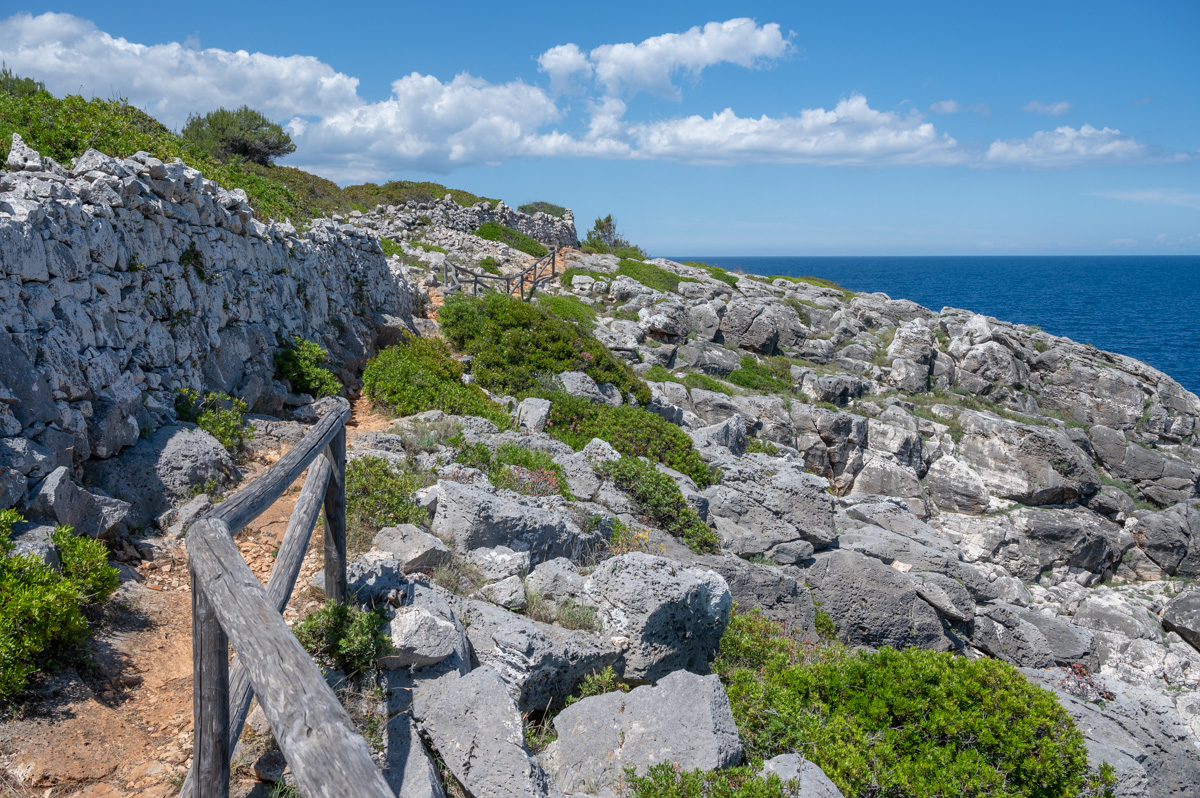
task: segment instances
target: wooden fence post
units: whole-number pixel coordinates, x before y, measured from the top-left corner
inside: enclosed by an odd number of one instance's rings
[[[228,650],[228,639],[201,584],[192,570],[193,628],[193,754],[196,775],[195,798],[228,798],[230,773]]]
[[[344,424],[331,440],[325,452],[330,464],[331,473],[324,500],[324,528],[325,590],[326,599],[343,603],[346,599],[347,583],[346,560],[346,520],[345,497],[346,430]]]

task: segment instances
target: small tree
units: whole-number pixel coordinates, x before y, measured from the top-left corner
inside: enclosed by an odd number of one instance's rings
[[[222,108],[202,116],[194,114],[190,115],[181,135],[188,142],[223,160],[234,158],[243,158],[265,166],[271,165],[272,159],[295,151],[295,145],[281,126],[272,122],[260,113],[246,106],[233,111]]]
[[[0,94],[7,94],[18,97],[34,94],[40,91],[45,91],[45,86],[43,82],[17,75],[4,63],[0,61]]]
[[[588,232],[587,237],[584,242],[584,247],[599,253],[614,254],[624,257],[646,258],[646,253],[639,247],[631,243],[618,233],[615,221],[611,214],[605,217],[596,219],[592,230]]]

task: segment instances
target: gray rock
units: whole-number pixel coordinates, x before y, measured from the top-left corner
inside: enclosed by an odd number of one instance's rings
[[[1191,578],[1200,577],[1200,545],[1193,545],[1193,541],[1200,541],[1200,511],[1188,503],[1181,503],[1163,511],[1144,515],[1139,518],[1135,529],[1141,538],[1141,549],[1169,575],[1176,575]]]
[[[435,665],[455,653],[458,643],[458,631],[454,624],[421,607],[401,608],[389,623],[389,632],[393,647],[392,651],[379,659],[380,667],[389,669]]]
[[[5,386],[16,401],[9,406],[17,419],[24,428],[40,422],[47,423],[60,419],[54,403],[53,391],[43,375],[37,371],[21,349],[14,344],[10,335],[6,330],[0,329],[0,386]]]
[[[28,485],[28,479],[15,469],[7,467],[0,467],[0,510],[23,506],[26,500],[26,493]]]
[[[742,608],[759,608],[766,617],[812,638],[816,639],[815,610],[810,592],[804,585],[782,568],[751,563],[732,555],[710,555],[697,559],[697,563],[710,568],[720,574],[728,584],[733,601]]]
[[[584,579],[574,564],[565,558],[557,558],[540,564],[529,574],[524,583],[527,590],[545,599],[553,601],[570,598],[577,598],[583,594]]]
[[[717,459],[731,455],[740,456],[745,452],[748,442],[743,422],[739,415],[735,415],[724,421],[688,432],[698,451],[709,459]]]
[[[785,784],[796,781],[796,791],[790,794],[798,798],[845,798],[841,792],[818,765],[798,754],[793,753],[780,755],[764,762],[760,775],[765,778],[773,774],[778,775]]]
[[[494,580],[503,580],[513,576],[522,575],[528,572],[532,565],[529,551],[517,552],[506,546],[497,546],[489,548],[483,547],[471,550],[467,555],[467,561],[478,568],[484,578]]]
[[[627,767],[642,775],[653,766],[665,762],[685,770],[712,770],[739,764],[742,748],[726,694],[717,676],[701,676],[679,670],[662,678],[655,686],[641,686],[628,693],[617,691],[587,698],[564,709],[553,721],[558,737],[545,754],[545,762],[556,784],[567,793],[619,785]]]
[[[627,638],[624,674],[627,679],[652,682],[675,670],[686,669],[703,672],[715,654],[728,619],[732,601],[728,585],[720,575],[707,569],[688,567],[664,558],[633,552],[603,561],[585,581],[584,590],[586,600],[597,608],[605,635]]]
[[[52,536],[55,531],[55,527],[34,522],[17,522],[13,527],[10,539],[13,545],[11,554],[15,556],[32,555],[46,565],[55,570],[59,570],[62,564],[60,555],[53,541]]]
[[[1030,622],[1026,614],[1011,606],[999,604],[980,606],[972,629],[971,644],[994,657],[1021,667],[1050,667],[1055,663],[1049,644],[1039,627]]]
[[[530,432],[539,433],[543,432],[547,424],[552,403],[548,400],[531,397],[523,400],[517,406],[515,413],[515,419],[519,429]]]
[[[411,524],[382,528],[373,541],[373,547],[390,555],[399,562],[403,573],[428,572],[449,562],[452,556],[448,547],[438,538]]]
[[[1015,529],[1022,538],[1021,545],[1022,551],[1036,566],[1030,565],[1025,573],[1018,574],[1029,580],[1036,578],[1039,572],[1061,566],[1098,575],[1114,566],[1131,543],[1124,540],[1121,528],[1101,516],[1081,508],[1045,510],[1023,509],[1012,514]]]
[[[1196,649],[1200,650],[1200,590],[1192,589],[1182,593],[1170,601],[1164,612],[1162,621],[1163,627],[1178,634]]]
[[[709,501],[709,514],[716,520],[724,519],[732,523],[732,528],[718,523],[718,528],[737,537],[739,542],[730,548],[744,557],[767,553],[781,544],[804,540],[821,550],[835,539],[833,497],[828,493],[826,480],[804,472],[802,463],[772,460],[760,455],[752,455],[735,462],[722,462],[723,478],[721,484],[707,489],[702,493]]]
[[[359,434],[350,440],[349,447],[353,449],[358,449],[380,451],[402,456],[407,454],[402,436],[390,433],[375,431],[369,431]]]
[[[561,795],[540,765],[525,749],[523,721],[503,681],[492,667],[483,666],[457,679],[437,682],[415,692],[413,715],[422,733],[453,775],[472,796],[511,796],[515,798],[543,798]]]
[[[390,719],[387,724],[384,739],[384,762],[381,770],[386,781],[398,798],[445,798],[435,766],[418,735],[411,716],[404,712]]]
[[[180,538],[185,535],[188,528],[194,521],[207,515],[213,508],[213,503],[207,494],[199,494],[188,503],[178,508],[169,510],[157,519],[158,528],[175,538]]]
[[[605,404],[609,403],[609,397],[602,392],[596,381],[584,372],[574,371],[567,371],[559,374],[557,379],[564,392],[570,395],[588,399],[596,403]]]
[[[1121,594],[1108,588],[1099,588],[1090,592],[1080,605],[1074,616],[1073,621],[1076,625],[1098,632],[1115,632],[1132,639],[1158,640],[1161,634],[1159,619],[1138,606],[1125,600]]]
[[[527,604],[525,589],[520,576],[514,574],[500,581],[487,585],[480,589],[479,594],[484,599],[507,609],[519,610],[525,608]]]
[[[983,481],[969,466],[949,455],[938,458],[929,468],[925,475],[924,480],[929,489],[930,496],[938,507],[945,511],[981,515],[987,510],[989,502],[989,493]]]

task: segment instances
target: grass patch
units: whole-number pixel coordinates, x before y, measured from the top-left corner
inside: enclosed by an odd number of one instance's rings
[[[449,440],[461,434],[462,428],[459,422],[444,418],[437,421],[417,421],[398,426],[392,431],[401,436],[405,452],[411,456],[417,453],[431,453],[439,450],[440,446],[447,444]]]
[[[252,440],[254,433],[253,427],[245,423],[244,417],[247,411],[247,402],[224,393],[208,392],[203,394],[193,389],[177,389],[175,403],[176,416],[182,421],[196,424],[215,438],[231,453],[237,453]]]
[[[423,525],[429,521],[428,511],[414,501],[414,492],[435,482],[435,478],[410,464],[400,468],[394,467],[389,461],[379,457],[367,456],[347,462],[346,473],[347,550],[352,556],[370,549],[375,534],[382,528],[402,524]]]
[[[471,370],[480,386],[499,393],[515,395],[539,390],[562,371],[584,371],[598,383],[608,382],[616,385],[623,395],[632,393],[642,405],[650,401],[649,389],[626,364],[618,360],[592,335],[547,308],[506,295],[493,293],[479,297],[451,296],[438,314],[442,332],[454,346],[473,356]]]
[[[497,276],[502,276],[502,272],[496,259],[490,255],[480,260],[477,267],[483,272]]]
[[[761,361],[753,356],[744,356],[741,361],[740,367],[729,374],[727,380],[739,386],[754,390],[777,393],[791,393],[794,389],[795,383],[790,374],[792,361],[786,357],[774,356]]]
[[[594,438],[603,439],[628,458],[646,457],[688,476],[702,489],[714,483],[712,470],[695,449],[692,440],[683,430],[648,410],[630,405],[613,407],[558,392],[544,395],[552,402],[546,432],[553,437],[566,443],[578,452]]]
[[[478,386],[462,383],[463,365],[451,357],[449,347],[439,339],[414,338],[396,346],[386,348],[369,361],[363,375],[363,391],[372,401],[386,407],[398,415],[405,416],[435,409],[454,415],[467,415],[483,417],[503,428],[509,427],[511,423],[508,413],[489,399]]]
[[[784,782],[776,773],[761,779],[755,766],[745,765],[713,771],[696,770],[684,772],[671,763],[665,762],[650,767],[643,776],[636,776],[632,770],[626,773],[621,795],[630,798],[792,798],[798,794],[796,781]]]
[[[700,389],[720,393],[727,395],[733,395],[734,391],[729,385],[706,374],[700,373],[689,373],[682,380],[683,384],[689,389]]]
[[[49,567],[34,555],[13,556],[10,530],[23,518],[12,510],[1,510],[0,515],[0,706],[21,692],[36,673],[53,668],[63,655],[81,644],[89,631],[88,615],[92,608],[106,602],[119,584],[118,571],[107,564],[107,550],[103,543],[86,536],[76,536],[70,527],[58,527],[51,536],[62,562],[61,573]]]
[[[559,278],[561,284],[565,287],[570,288],[573,279],[577,276],[587,276],[599,281],[609,283],[613,280],[613,275],[607,273],[583,269],[573,267],[567,269]]]
[[[538,296],[537,304],[541,307],[562,318],[575,323],[589,330],[596,324],[596,312],[592,307],[573,296],[543,294]]]
[[[482,197],[460,189],[453,189],[437,183],[399,180],[382,184],[366,183],[345,188],[344,193],[348,200],[363,206],[388,205],[402,206],[409,202],[429,204],[440,201],[448,194],[460,206],[467,207],[486,201],[496,206],[501,200]]]
[[[396,242],[390,238],[381,236],[380,241],[381,247],[383,252],[386,257],[391,257],[395,256],[402,257],[406,257],[403,248]]]
[[[558,495],[568,500],[574,500],[561,467],[545,452],[521,448],[511,443],[505,443],[493,450],[483,443],[464,444],[460,439],[456,462],[461,465],[484,471],[493,485],[498,488],[507,489],[529,496],[545,496]]]
[[[304,393],[316,397],[334,396],[340,393],[342,386],[333,372],[321,365],[328,361],[328,352],[317,343],[295,336],[290,346],[276,352],[275,361],[279,374],[287,379],[296,393]]]
[[[309,614],[296,625],[294,633],[299,642],[318,664],[326,668],[341,670],[348,676],[374,669],[376,660],[392,651],[392,642],[384,627],[388,619],[382,606],[365,611],[355,606],[328,601],[322,607]]]
[[[737,276],[718,266],[706,264],[702,262],[689,261],[682,264],[683,265],[700,269],[706,272],[715,279],[737,289],[738,281]]]
[[[556,624],[565,629],[598,632],[601,626],[595,608],[581,604],[570,598],[557,602],[548,601],[537,592],[527,589],[525,614],[532,619],[543,623]]]
[[[672,478],[658,471],[654,465],[636,457],[624,456],[620,460],[607,462],[599,470],[633,498],[649,522],[682,539],[694,551],[700,553],[719,551],[719,540],[714,530],[704,523],[684,497]]]
[[[518,211],[532,216],[536,213],[541,212],[555,217],[562,218],[568,210],[562,206],[543,201],[536,201],[520,205],[517,209]]]
[[[973,660],[951,654],[918,649],[854,652],[839,645],[821,646],[799,640],[757,612],[731,616],[714,669],[724,682],[747,756],[752,760],[800,750],[823,770],[846,796],[891,795],[924,798],[951,794],[979,798],[1006,798],[1079,795],[1089,784],[1087,755],[1082,735],[1051,692],[1033,686],[1011,665],[987,658]]]
[[[678,285],[682,282],[699,282],[693,278],[683,277],[658,266],[640,261],[626,258],[621,260],[615,273],[618,276],[626,276],[648,287],[661,292],[677,293]]]
[[[432,252],[444,254],[448,254],[448,250],[439,246],[418,241],[412,242],[413,246],[417,247],[427,252]]]
[[[500,242],[525,253],[539,258],[548,254],[549,250],[537,240],[518,231],[495,222],[486,222],[474,232],[479,238]]]

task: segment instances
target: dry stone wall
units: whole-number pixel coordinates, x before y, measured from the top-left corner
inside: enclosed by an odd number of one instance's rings
[[[266,412],[279,410],[289,398],[285,386],[274,379],[274,352],[298,335],[328,348],[334,367],[349,377],[388,326],[411,325],[411,293],[402,273],[390,271],[376,237],[367,230],[318,219],[303,233],[290,225],[255,221],[244,192],[224,190],[181,162],[165,164],[143,152],[121,161],[90,149],[68,169],[30,149],[16,137],[0,185],[0,506],[56,467],[114,455],[172,418],[175,389],[186,388],[227,392]]]
[[[531,215],[515,210],[502,201],[493,207],[489,201],[466,207],[461,206],[448,196],[444,199],[428,203],[410,202],[404,205],[379,205],[369,213],[351,212],[350,222],[398,240],[407,239],[422,228],[433,227],[446,228],[472,234],[484,223],[496,222],[516,230],[548,246],[575,247],[579,245],[572,211],[568,209],[562,218],[541,212]]]

